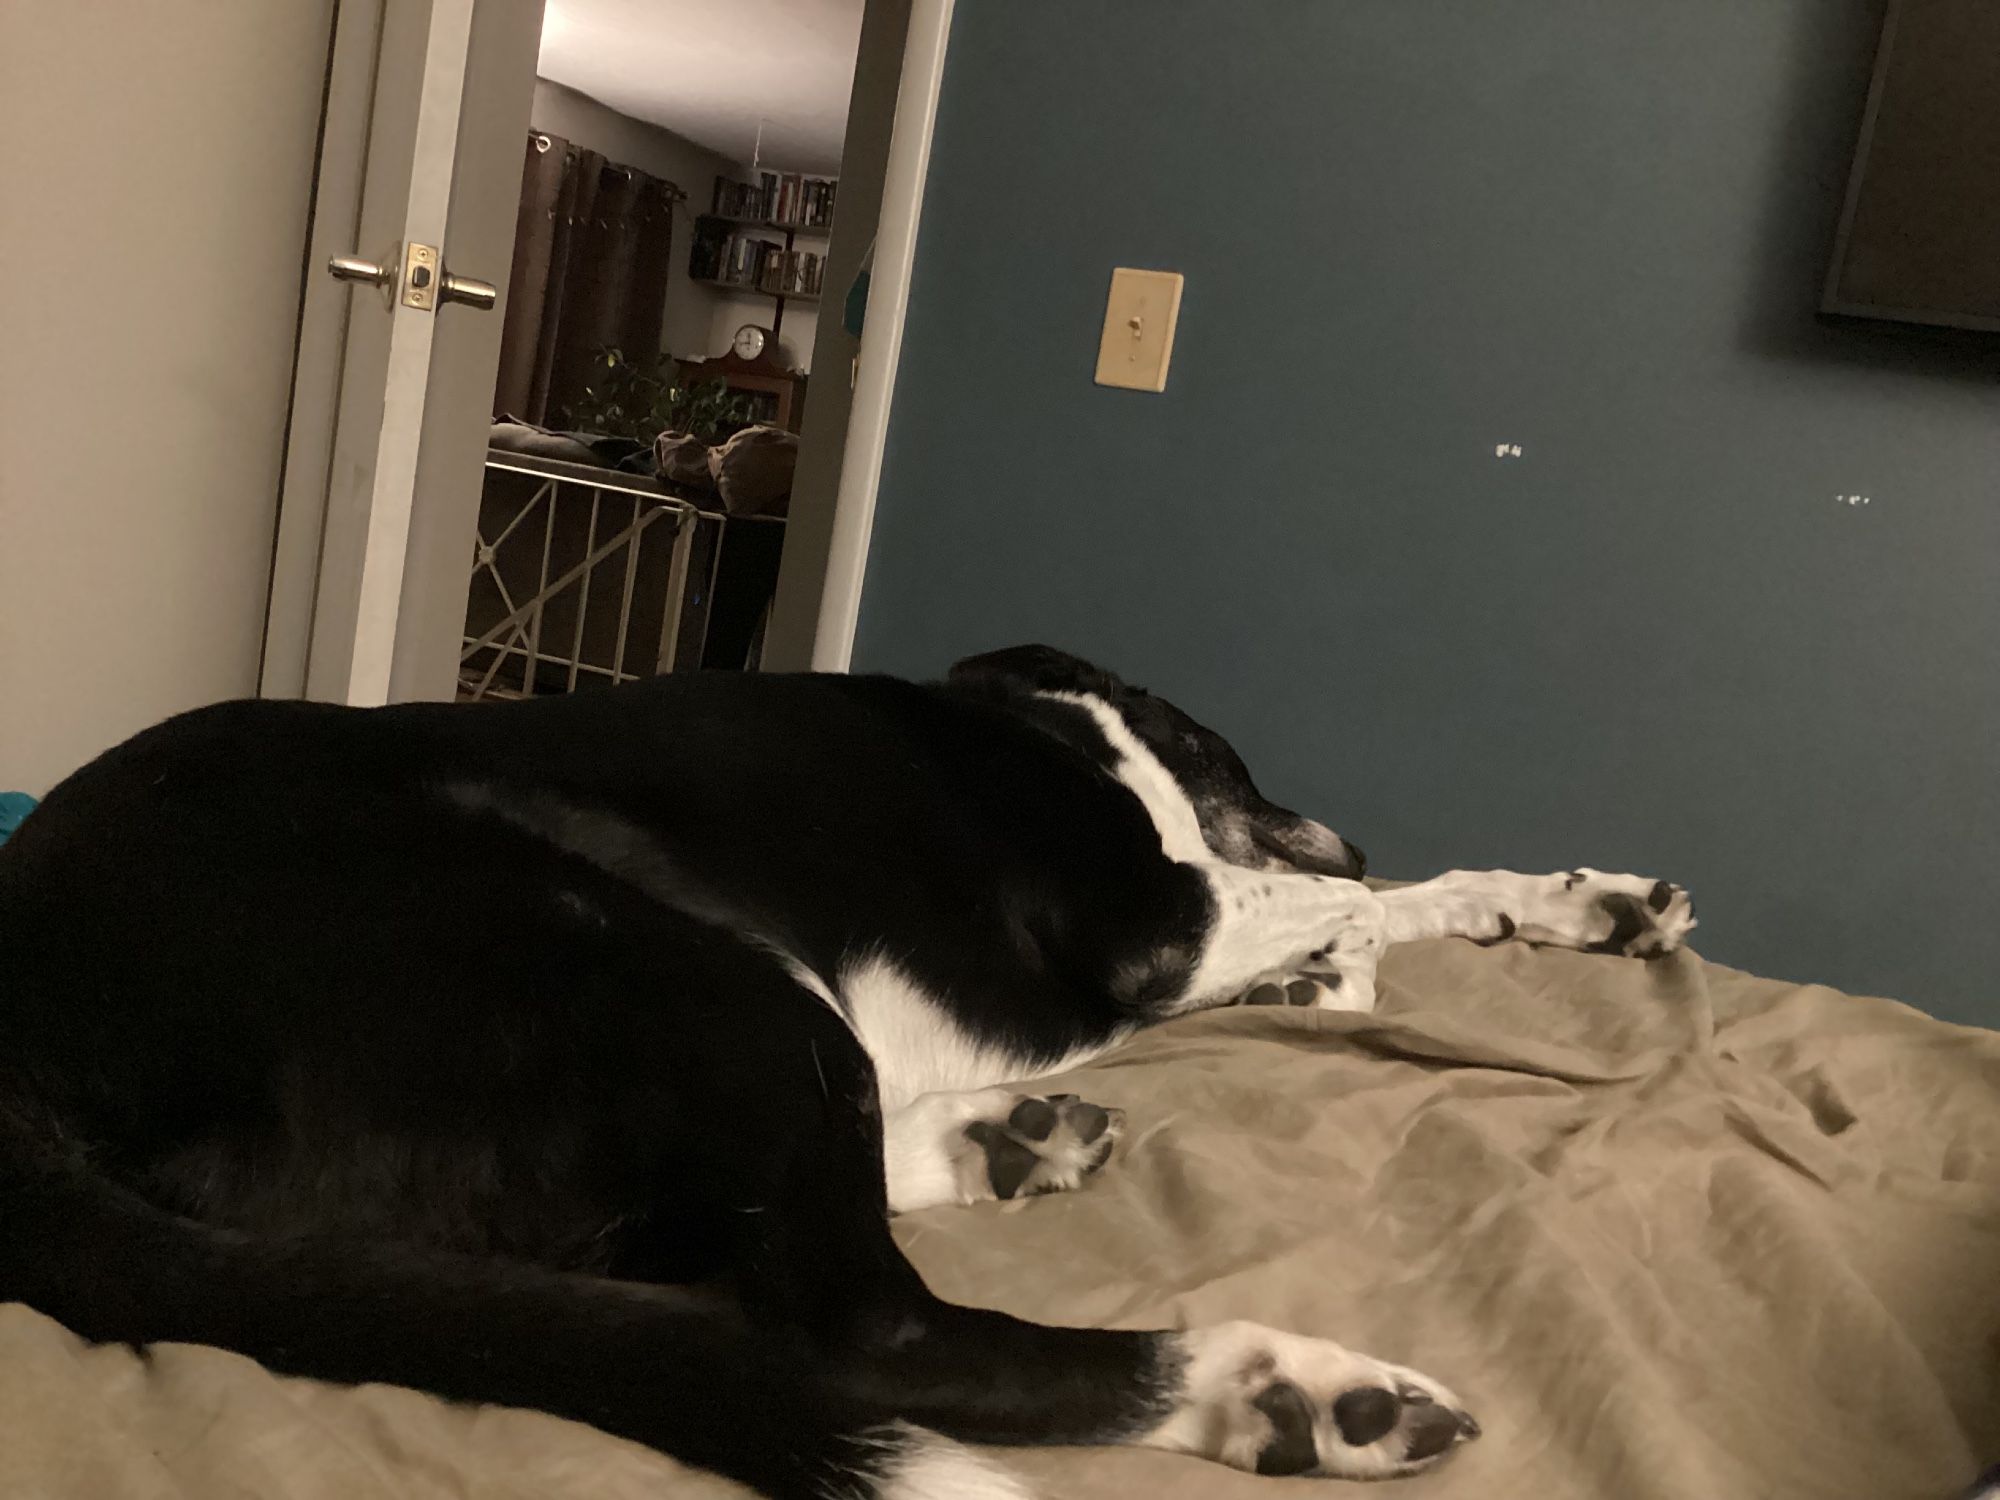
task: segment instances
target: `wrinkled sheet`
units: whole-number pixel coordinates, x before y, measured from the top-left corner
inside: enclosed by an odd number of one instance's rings
[[[1488,1434],[1436,1473],[1385,1488],[1243,1476],[1190,1459],[1134,1451],[1014,1450],[1002,1456],[1050,1497],[1239,1500],[1348,1494],[1421,1500],[1944,1500],[2000,1448],[2000,1034],[1949,1027],[1894,1003],[1757,979],[1683,955],[1654,965],[1556,951],[1435,941],[1390,952],[1374,1016],[1242,1008],[1177,1021],[1066,1077],[1063,1087],[1129,1111],[1128,1141],[1102,1178],[1080,1193],[908,1216],[899,1238],[941,1294],[1050,1321],[1125,1326],[1191,1325],[1240,1316],[1338,1340],[1437,1375],[1470,1400]],[[242,1358],[198,1347],[88,1348],[36,1313],[0,1307],[0,1497],[246,1497],[276,1500],[724,1497],[743,1493],[630,1445],[537,1413],[457,1408],[395,1388],[345,1390],[272,1377]]]

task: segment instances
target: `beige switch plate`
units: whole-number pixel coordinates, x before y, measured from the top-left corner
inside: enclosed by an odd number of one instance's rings
[[[1114,268],[1094,380],[1100,385],[1156,392],[1165,388],[1183,286],[1181,273]]]

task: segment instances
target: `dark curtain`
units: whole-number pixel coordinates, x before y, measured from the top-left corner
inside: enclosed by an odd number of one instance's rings
[[[683,195],[677,186],[545,133],[534,133],[528,140],[494,411],[544,425],[562,425],[568,407],[589,382],[591,364],[603,348],[617,347],[632,361],[646,363],[658,355],[671,246],[673,204]]]

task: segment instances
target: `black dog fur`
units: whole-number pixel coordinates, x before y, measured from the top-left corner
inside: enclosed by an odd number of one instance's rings
[[[1177,1370],[1159,1335],[1045,1328],[935,1299],[896,1249],[885,1222],[881,1116],[871,1062],[844,1023],[740,930],[755,930],[822,975],[856,952],[889,954],[980,1038],[1032,1063],[1147,1021],[1185,978],[1172,964],[1212,919],[1203,884],[1170,860],[1137,801],[1106,794],[1105,745],[1081,709],[1030,694],[1048,685],[1111,694],[1192,791],[1228,800],[1245,860],[1358,875],[1359,854],[1257,796],[1228,745],[1162,703],[1061,654],[1033,649],[971,662],[944,685],[869,677],[696,675],[536,702],[353,710],[292,702],[237,702],[182,715],[107,753],[56,789],[0,853],[0,1299],[24,1300],[94,1341],[217,1343],[298,1375],[401,1383],[457,1399],[530,1406],[588,1422],[783,1497],[821,1497],[892,1480],[923,1426],[967,1441],[1110,1442],[1160,1421]]]

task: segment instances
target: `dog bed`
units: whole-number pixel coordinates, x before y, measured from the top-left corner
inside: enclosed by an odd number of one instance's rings
[[[1657,963],[1450,941],[1399,946],[1386,957],[1374,1016],[1266,1008],[1217,1011],[1157,1028],[1062,1085],[1130,1113],[1127,1144],[1103,1176],[1079,1193],[921,1213],[898,1221],[899,1238],[941,1294],[1051,1321],[1141,1327],[1246,1317],[1344,1342],[1437,1375],[1473,1404],[1487,1435],[1434,1475],[1383,1487],[1261,1478],[1141,1451],[1007,1450],[1001,1457],[1054,1500],[1266,1500],[1343,1495],[1409,1500],[1945,1500],[2000,1451],[2000,1034],[1950,1027],[1894,1003],[1753,978],[1685,954]],[[65,1500],[254,1495],[267,1500],[624,1500],[742,1495],[641,1449],[540,1414],[460,1408],[384,1386],[346,1390],[273,1377],[236,1355],[185,1346],[91,1348],[21,1306],[0,1307],[0,1495]]]

